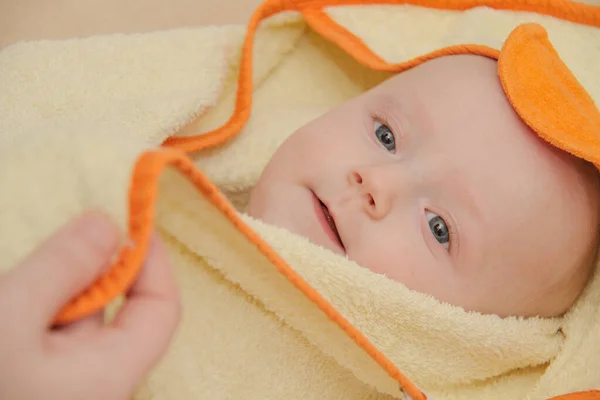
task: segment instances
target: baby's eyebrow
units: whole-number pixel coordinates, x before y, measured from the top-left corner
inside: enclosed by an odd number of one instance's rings
[[[470,211],[474,218],[480,220],[482,219],[482,211],[472,189],[474,188],[467,182],[461,174],[457,174],[457,178],[458,186],[462,190],[458,190],[460,198],[467,206],[466,208]]]
[[[404,122],[403,126],[407,132],[405,133],[421,136],[429,136],[434,134],[431,121],[433,120],[433,116],[419,92],[413,88],[403,88],[402,93],[398,94],[393,92],[384,94],[383,98],[387,106],[395,115],[398,119]]]
[[[469,242],[473,239],[470,237],[474,235],[481,236],[481,229],[477,229],[473,231],[472,227],[482,227],[485,222],[485,217],[479,199],[474,190],[474,185],[470,184],[463,173],[458,169],[453,168],[448,175],[447,184],[448,191],[453,197],[453,204],[457,204],[464,205],[459,208],[465,211],[471,217],[469,223],[460,223],[465,221],[465,215],[460,215],[460,220],[455,222],[460,225],[461,231],[461,243],[465,243],[465,236]],[[449,210],[453,216],[457,214],[453,210]]]
[[[410,140],[412,133],[420,133],[421,129],[420,124],[418,120],[422,118],[428,118],[429,114],[426,109],[425,105],[420,98],[411,90],[400,94],[390,91],[385,91],[377,95],[375,103],[377,108],[383,109],[402,125],[402,132],[398,132],[404,140]],[[413,132],[414,129],[418,129],[418,132]]]

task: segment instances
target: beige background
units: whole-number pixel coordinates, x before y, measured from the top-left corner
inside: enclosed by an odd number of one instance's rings
[[[0,49],[21,40],[52,39],[87,36],[96,34],[146,32],[156,30],[188,26],[197,26],[210,24],[245,23],[249,18],[253,10],[260,4],[262,0],[0,0]]]
[[[145,32],[156,30],[188,26],[197,26],[210,24],[245,23],[255,8],[260,4],[262,0],[0,0],[0,49],[21,40],[52,39],[87,36],[96,34]],[[600,0],[578,0],[592,5],[600,5]]]

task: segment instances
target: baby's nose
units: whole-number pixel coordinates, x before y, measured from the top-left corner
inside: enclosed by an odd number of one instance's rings
[[[348,178],[351,186],[356,187],[361,198],[361,204],[364,210],[373,218],[378,220],[386,216],[391,210],[393,202],[393,197],[392,182],[386,182],[385,174],[379,173],[377,168],[358,168],[350,171]]]

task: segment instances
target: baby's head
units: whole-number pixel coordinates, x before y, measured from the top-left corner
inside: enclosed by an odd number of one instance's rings
[[[248,210],[250,215],[309,238],[313,242],[347,256],[362,266],[401,282],[409,288],[472,311],[509,316],[555,316],[563,314],[574,303],[590,276],[598,239],[600,189],[595,168],[555,148],[543,141],[522,122],[509,103],[499,81],[496,61],[477,56],[462,55],[435,59],[398,75],[358,97],[352,99],[298,130],[277,150],[252,192]]]

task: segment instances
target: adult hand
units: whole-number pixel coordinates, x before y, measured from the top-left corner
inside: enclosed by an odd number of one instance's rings
[[[158,361],[166,349],[179,320],[180,310],[178,295],[173,275],[160,239],[155,235],[144,267],[138,280],[129,292],[125,304],[111,323],[105,325],[101,313],[65,326],[52,327],[52,319],[68,300],[92,283],[109,264],[119,245],[119,236],[116,228],[103,214],[92,212],[73,220],[42,244],[22,263],[0,277],[0,398],[25,400],[52,399],[68,400],[83,399],[119,400],[128,398],[142,379]]]

